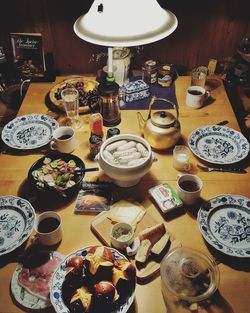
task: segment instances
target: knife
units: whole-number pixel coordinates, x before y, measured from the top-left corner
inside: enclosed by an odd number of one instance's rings
[[[248,172],[244,169],[240,168],[214,168],[213,171],[224,172],[239,173],[244,174],[242,173],[246,173]]]
[[[247,173],[247,171],[245,169],[241,168],[218,168],[206,167],[199,164],[197,164],[198,168],[199,168],[204,171],[209,172],[217,171],[220,172],[226,172],[237,173],[244,174],[242,173]]]

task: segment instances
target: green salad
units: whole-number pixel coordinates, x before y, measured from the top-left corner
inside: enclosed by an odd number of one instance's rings
[[[59,189],[65,189],[71,187],[75,185],[74,176],[75,176],[74,172],[76,168],[76,164],[74,160],[70,160],[67,162],[61,159],[52,160],[49,158],[45,158],[42,167],[32,171],[32,175],[36,182],[36,187],[43,190],[46,185]]]

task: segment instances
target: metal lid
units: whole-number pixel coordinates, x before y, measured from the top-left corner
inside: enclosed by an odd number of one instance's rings
[[[214,260],[199,251],[184,247],[180,247],[170,251],[163,259],[161,265],[161,278],[167,290],[179,298],[191,302],[195,302],[204,300],[211,296],[217,289],[219,282],[219,270]]]
[[[156,111],[158,112],[154,112],[151,116],[151,120],[152,124],[158,127],[165,128],[167,128],[173,126],[176,121],[176,119],[174,115],[166,111]]]

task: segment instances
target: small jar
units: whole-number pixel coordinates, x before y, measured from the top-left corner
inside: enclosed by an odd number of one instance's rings
[[[171,65],[169,64],[162,64],[158,70],[158,80],[157,78],[158,85],[160,85],[162,87],[167,87],[171,86],[173,78],[173,69]]]
[[[154,60],[149,60],[145,62],[142,68],[142,78],[144,82],[148,84],[152,84],[156,82],[157,80],[157,62]]]

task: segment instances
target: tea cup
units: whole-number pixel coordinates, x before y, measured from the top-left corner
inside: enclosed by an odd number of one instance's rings
[[[35,223],[34,225],[34,229],[36,233],[33,237],[32,239],[33,243],[38,243],[42,245],[49,246],[55,245],[59,243],[62,239],[62,223],[60,215],[53,211],[48,211],[42,213],[36,217]]]
[[[50,143],[50,148],[53,150],[57,150],[62,153],[70,153],[74,150],[76,146],[75,135],[73,128],[66,126],[60,126],[62,127],[58,127],[53,133],[53,138]]]
[[[186,105],[189,107],[196,109],[201,108],[203,105],[205,100],[207,100],[210,95],[210,93],[204,88],[200,86],[191,86],[187,89],[186,98]]]
[[[184,174],[179,177],[177,181],[177,194],[186,205],[191,205],[195,203],[200,197],[201,191],[203,186],[203,182],[202,181],[198,176],[191,174]]]

